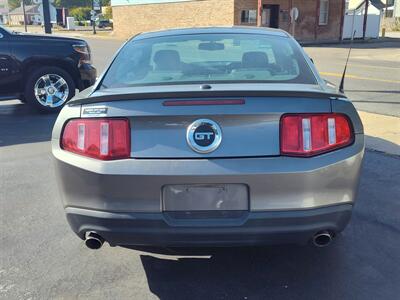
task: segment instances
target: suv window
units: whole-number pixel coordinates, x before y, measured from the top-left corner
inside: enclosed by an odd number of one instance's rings
[[[149,85],[205,83],[244,83],[248,82],[273,83],[293,83],[316,84],[316,80],[297,45],[290,38],[255,34],[189,34],[191,35],[168,36],[144,39],[129,42],[120,52],[106,74],[103,81],[103,87],[115,87]]]
[[[3,35],[7,33],[10,34],[12,34],[12,32],[4,27],[0,25],[0,33],[4,34]]]

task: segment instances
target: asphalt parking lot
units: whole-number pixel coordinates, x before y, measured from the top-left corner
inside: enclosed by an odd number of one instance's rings
[[[346,74],[345,89],[347,96],[351,98],[357,109],[370,112],[400,117],[400,43],[400,39],[389,39],[385,42],[357,43],[353,45]],[[316,65],[322,76],[337,85],[339,85],[348,52],[349,44],[344,45],[324,45],[320,47],[305,47],[306,52],[312,57]]]
[[[330,248],[318,249],[312,247],[291,245],[257,248],[207,249],[202,251],[170,252],[157,254],[105,245],[100,251],[89,251],[69,228],[65,219],[54,178],[49,140],[56,115],[39,115],[17,101],[5,101],[0,104],[0,298],[7,299],[266,299],[398,299],[400,291],[400,157],[370,150],[366,151],[358,198],[351,223]],[[369,111],[400,116],[400,83],[400,61],[393,60],[400,49],[398,43],[364,45],[354,52],[359,57],[351,62],[360,66],[350,66],[347,87],[358,108]],[[306,47],[322,72],[329,73],[329,79],[338,83],[346,47]],[[88,40],[93,50],[95,64],[101,71],[121,42],[109,40]],[[371,80],[357,79],[368,76]]]

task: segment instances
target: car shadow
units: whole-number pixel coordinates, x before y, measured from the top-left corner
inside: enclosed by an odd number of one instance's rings
[[[400,158],[400,145],[384,139],[378,137],[367,135],[365,137],[365,142],[367,149],[373,150],[391,155],[399,156]]]
[[[53,126],[57,117],[57,114],[42,114],[35,111],[29,106],[22,103],[17,100],[10,101],[4,101],[0,102],[0,147],[20,144],[50,141]]]
[[[193,250],[192,257],[174,257],[162,258],[150,255],[141,255],[141,259],[147,278],[150,290],[161,299],[259,299],[262,294],[264,299],[273,298],[291,299],[297,296],[292,291],[298,291],[299,287],[312,285],[314,295],[325,294],[326,282],[333,281],[341,281],[334,266],[341,264],[341,249],[333,247],[321,249],[308,246],[299,246],[289,245],[287,246],[278,246],[251,248],[226,248],[203,250]],[[182,250],[185,255],[190,255],[190,250]],[[175,250],[174,255],[179,255],[180,251]],[[316,276],[318,272],[322,277]]]

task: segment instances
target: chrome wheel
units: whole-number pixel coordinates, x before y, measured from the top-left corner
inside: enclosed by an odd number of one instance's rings
[[[58,107],[62,105],[67,101],[69,94],[69,88],[66,80],[59,75],[55,74],[47,74],[40,77],[36,82],[34,88],[35,97],[38,102],[42,105],[48,107]]]

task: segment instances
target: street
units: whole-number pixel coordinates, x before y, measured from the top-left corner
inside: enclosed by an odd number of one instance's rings
[[[292,245],[252,248],[188,250],[184,253],[171,250],[165,254],[146,252],[118,247],[112,248],[107,245],[97,251],[89,250],[71,231],[65,219],[55,180],[49,140],[56,115],[38,115],[27,106],[15,100],[0,102],[0,299],[241,299],[397,299],[400,292],[400,156],[367,149],[365,156],[358,198],[350,225],[331,246],[323,249]],[[356,44],[350,60],[345,88],[359,110],[400,117],[400,40],[381,43]],[[331,45],[305,48],[324,77],[337,84],[344,67],[348,46]],[[93,52],[94,63],[100,74],[122,42],[110,39],[87,39]]]
[[[400,116],[400,53],[399,48],[400,43],[398,39],[395,41],[390,41],[382,43],[378,43],[355,44],[350,56],[349,63],[346,75],[345,88],[345,92],[359,110],[395,116]],[[339,86],[345,63],[348,52],[349,44],[341,46],[305,47],[305,50],[314,61],[319,71],[323,77]]]

